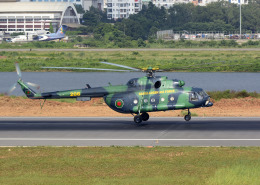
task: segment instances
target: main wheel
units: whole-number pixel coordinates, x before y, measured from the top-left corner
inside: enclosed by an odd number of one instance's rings
[[[186,121],[190,121],[191,117],[189,114],[187,116],[186,114],[184,118],[185,120]]]
[[[135,116],[134,117],[134,122],[138,124],[142,122],[142,118],[141,115],[137,115]]]
[[[149,114],[145,112],[145,114],[144,112],[141,116],[143,121],[148,121],[149,119]]]

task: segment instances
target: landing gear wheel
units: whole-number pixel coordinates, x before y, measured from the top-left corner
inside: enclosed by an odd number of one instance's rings
[[[191,117],[190,115],[185,115],[184,119],[186,120],[184,121],[190,121]]]
[[[189,108],[188,110],[188,114],[184,116],[185,121],[190,121],[191,118],[191,114]]]
[[[134,116],[134,122],[138,124],[140,124],[142,121],[142,116],[141,115],[138,115]]]
[[[145,114],[144,112],[141,116],[143,121],[148,121],[149,119],[149,114],[145,112]]]

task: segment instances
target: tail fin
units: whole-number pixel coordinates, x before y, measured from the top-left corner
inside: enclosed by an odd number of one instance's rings
[[[56,33],[56,34],[61,35],[65,35],[65,34],[67,30],[68,26],[64,25],[61,25],[57,32]]]
[[[20,85],[23,91],[29,99],[30,98],[35,98],[33,97],[37,96],[37,93],[27,86],[31,86],[36,88],[39,89],[40,87],[39,85],[29,82],[23,82],[22,78],[22,74],[20,69],[19,64],[17,61],[15,64],[16,71],[19,78],[19,80],[11,87],[7,93],[8,94],[9,94],[16,88],[17,82]],[[39,94],[38,95],[39,97]]]
[[[24,83],[23,82],[23,81],[19,79],[17,82],[21,87],[23,91],[28,98],[33,98],[36,94],[37,93],[30,88]]]

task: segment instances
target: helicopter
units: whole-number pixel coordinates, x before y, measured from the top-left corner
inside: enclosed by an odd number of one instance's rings
[[[189,87],[185,87],[185,82],[177,79],[171,80],[164,76],[155,76],[155,72],[163,72],[157,68],[150,67],[142,69],[139,69],[117,64],[106,62],[101,62],[101,63],[115,66],[125,68],[124,70],[119,69],[117,70],[94,68],[83,68],[61,67],[41,67],[45,69],[84,69],[91,70],[114,71],[141,71],[146,73],[146,76],[131,79],[124,85],[112,85],[101,87],[91,87],[88,83],[84,89],[75,89],[60,91],[38,93],[28,86],[36,87],[39,90],[39,85],[29,82],[24,82],[22,79],[22,74],[18,63],[15,63],[16,71],[19,78],[17,82],[11,87],[8,93],[10,93],[15,89],[17,84],[20,84],[22,90],[29,99],[44,99],[44,102],[49,99],[76,98],[77,101],[89,101],[93,98],[97,98],[99,97],[104,98],[105,103],[113,110],[120,113],[131,114],[134,116],[134,121],[136,124],[140,124],[144,121],[149,121],[149,116],[148,112],[175,110],[183,110],[187,109],[188,113],[184,117],[184,121],[191,121],[191,116],[190,109],[202,107],[210,107],[214,105],[210,100],[210,96],[201,88]]]

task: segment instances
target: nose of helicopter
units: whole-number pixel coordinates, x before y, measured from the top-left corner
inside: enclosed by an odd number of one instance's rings
[[[204,105],[207,107],[209,107],[213,106],[213,103],[211,102],[207,102],[209,103]]]
[[[205,102],[204,106],[206,107],[210,107],[214,105],[213,104],[210,100],[210,97],[208,97],[208,98]]]

